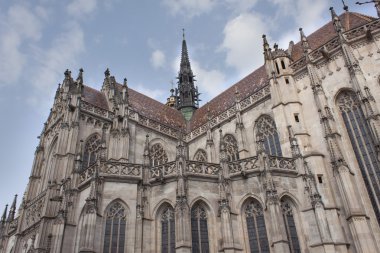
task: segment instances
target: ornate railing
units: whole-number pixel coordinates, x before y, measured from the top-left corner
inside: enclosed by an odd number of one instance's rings
[[[151,166],[150,173],[150,178],[154,180],[167,178],[168,177],[177,175],[177,172],[176,161],[174,161],[168,163],[152,167]]]
[[[27,228],[39,221],[42,216],[43,206],[44,208],[45,203],[45,199],[46,191],[44,191],[29,203],[28,202],[25,208],[25,218],[23,224],[23,228]]]
[[[294,158],[290,158],[273,156],[269,156],[268,162],[271,169],[276,169],[285,170],[296,171],[296,167],[295,160]]]
[[[230,174],[232,175],[236,174],[240,173],[239,174],[250,171],[258,170],[259,168],[258,160],[257,156],[252,157],[234,161],[232,161],[227,163],[229,171]]]
[[[195,161],[187,161],[187,166],[185,170],[186,174],[199,175],[213,176],[217,176],[219,172],[220,168],[220,165],[218,164],[210,163]]]
[[[97,164],[93,164],[82,172],[80,174],[79,178],[79,182],[82,183],[86,181],[92,177],[95,172],[96,166],[98,166]]]
[[[103,174],[108,175],[127,176],[139,178],[141,178],[142,174],[142,165],[140,164],[123,163],[119,162],[107,162],[102,165],[100,169],[100,173]]]

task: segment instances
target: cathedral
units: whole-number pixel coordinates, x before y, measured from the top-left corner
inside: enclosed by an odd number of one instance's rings
[[[380,253],[380,19],[348,11],[339,15],[331,8],[331,21],[307,36],[300,27],[298,43],[290,42],[288,48],[282,49],[276,44],[271,47],[263,34],[263,65],[204,105],[199,105],[199,93],[191,66],[186,40],[183,36],[177,87],[172,89],[166,104],[154,100],[128,87],[127,79],[118,82],[107,68],[101,91],[85,85],[82,68],[75,79],[67,69],[62,83],[57,89],[51,111],[40,136],[28,184],[19,207],[16,200],[2,212],[0,226],[0,253],[156,253],[232,253],[239,252],[264,253]],[[380,17],[380,4],[375,5]]]

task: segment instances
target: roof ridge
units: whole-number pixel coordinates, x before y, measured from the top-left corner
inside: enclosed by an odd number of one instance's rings
[[[372,16],[356,12],[349,12],[349,13],[354,15],[360,18],[362,18],[368,21],[369,22],[377,19],[377,18]]]

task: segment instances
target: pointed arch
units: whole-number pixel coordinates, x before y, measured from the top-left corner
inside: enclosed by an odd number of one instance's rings
[[[83,170],[84,170],[94,164],[95,164],[97,159],[98,159],[100,147],[101,147],[101,138],[99,134],[95,133],[95,134],[90,135],[87,139],[85,143],[83,154],[82,169]]]
[[[270,253],[266,225],[264,215],[264,210],[263,206],[260,201],[252,197],[248,197],[243,203],[242,208],[242,215],[244,226],[243,226],[246,234],[245,239],[246,237],[248,243],[247,248],[249,247],[249,252],[254,253]]]
[[[48,181],[52,181],[55,177],[56,172],[55,171],[56,156],[58,145],[58,136],[56,136],[50,144],[49,147],[46,160],[45,167],[42,173],[42,182],[41,187],[38,192],[40,193],[41,192],[47,187]]]
[[[203,162],[207,162],[207,155],[206,151],[202,149],[198,149],[195,153],[193,160],[196,161]]]
[[[194,203],[191,209],[191,225],[192,247],[192,252],[203,253],[210,253],[209,228],[209,222],[208,224],[209,216],[209,212],[207,212],[207,207],[204,201],[199,200]]]
[[[104,212],[104,217],[103,215],[105,221],[103,239],[103,253],[113,253],[115,252],[120,253],[125,251],[126,247],[126,230],[128,214],[128,209],[124,202],[119,199],[116,199],[109,204],[106,208]]]
[[[231,134],[225,134],[223,138],[224,143],[228,161],[235,161],[239,159],[239,152],[238,143],[235,137]]]
[[[295,219],[296,207],[294,201],[289,197],[285,195],[281,198],[280,202],[282,215],[285,226],[286,233],[289,246],[290,253],[301,253],[301,251],[298,234],[299,233],[297,229]]]
[[[150,148],[150,157],[152,162],[152,166],[155,166],[163,164],[168,162],[168,157],[166,151],[161,143],[154,143]]]
[[[262,140],[263,142],[265,151],[271,155],[276,156],[282,156],[281,145],[280,146],[279,135],[276,126],[275,122],[271,116],[267,115],[261,115],[256,121],[255,128],[256,136],[256,140]]]
[[[157,249],[160,249],[159,253],[175,253],[175,212],[173,206],[167,202],[162,202],[159,207],[156,214],[157,240]]]
[[[376,150],[372,136],[371,129],[366,119],[358,98],[354,91],[348,90],[343,90],[336,96],[336,102],[338,107],[349,138],[364,181],[372,205],[378,222],[380,225],[380,163],[377,157]]]

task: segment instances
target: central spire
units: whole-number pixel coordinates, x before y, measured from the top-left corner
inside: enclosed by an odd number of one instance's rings
[[[199,106],[199,95],[197,87],[194,86],[195,77],[192,71],[189,58],[184,29],[183,28],[183,33],[182,48],[181,57],[180,68],[177,79],[178,79],[178,87],[176,90],[176,108],[181,111],[185,118],[189,121],[193,114],[193,113]]]

